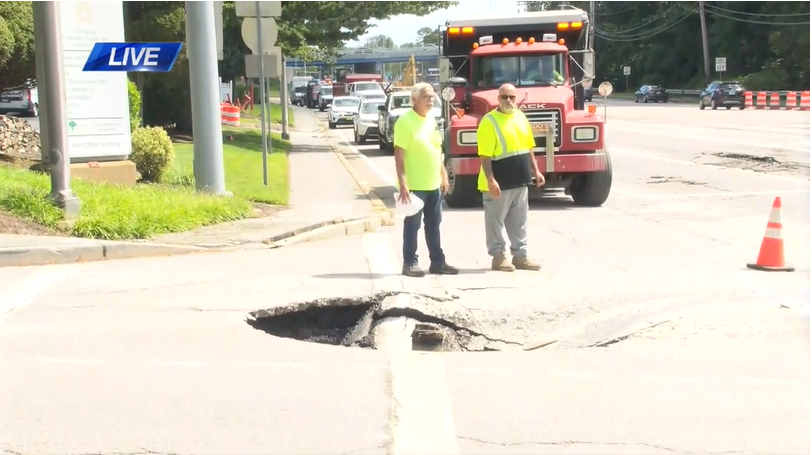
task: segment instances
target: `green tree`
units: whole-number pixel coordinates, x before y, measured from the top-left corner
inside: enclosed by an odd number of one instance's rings
[[[435,46],[439,45],[440,39],[439,28],[435,27],[421,27],[417,33],[418,37],[415,43],[420,46]]]
[[[392,38],[388,36],[380,34],[366,38],[364,42],[363,46],[369,48],[377,48],[392,49],[396,48],[395,44]]]
[[[288,56],[310,56],[315,60],[334,61],[338,50],[348,41],[356,39],[369,31],[371,19],[383,19],[400,14],[424,15],[451,6],[457,2],[418,1],[414,2],[369,2],[292,1],[283,3],[282,16],[276,20],[280,30],[277,43]],[[136,80],[142,93],[144,122],[149,125],[172,126],[178,131],[186,133],[191,132],[191,110],[189,94],[189,72],[184,47],[171,73],[138,74]],[[184,2],[171,1],[161,2],[130,1],[125,3],[125,18],[126,38],[130,41],[185,41],[185,17]],[[242,18],[236,17],[234,2],[224,2],[223,15],[224,58],[218,67],[224,80],[237,80],[244,72],[244,55],[250,52],[243,42],[240,31]]]
[[[0,87],[9,87],[17,85],[30,78],[35,78],[34,37],[32,3],[28,1],[11,1],[7,2],[0,2]]]
[[[526,2],[527,11],[550,10],[573,6],[588,11],[595,28],[596,69],[598,80],[608,80],[622,88],[625,80],[621,70],[624,65],[632,66],[630,85],[660,84],[670,88],[696,89],[705,87],[705,78],[700,21],[697,2],[680,1],[672,2],[651,1],[631,2],[597,1],[594,12],[589,10],[592,2],[582,1],[563,2],[547,1],[543,2]],[[713,74],[712,78],[741,79],[752,90],[809,89],[809,62],[810,2],[728,1],[724,2],[705,2],[711,67],[715,57],[726,57],[727,71],[722,75]]]

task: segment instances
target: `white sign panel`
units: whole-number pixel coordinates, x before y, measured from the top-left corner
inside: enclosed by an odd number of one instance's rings
[[[257,17],[257,5],[259,2],[259,17],[277,17],[281,16],[282,8],[282,1],[262,1],[258,2],[254,1],[237,1],[235,4],[236,13],[237,17]]]
[[[631,67],[629,66],[624,66],[623,69],[623,75],[625,75],[627,76],[631,74]]]
[[[715,60],[715,68],[716,72],[725,72],[726,70],[726,57],[716,57]]]
[[[221,79],[220,84],[220,99],[221,103],[237,104],[237,102],[233,100],[232,82],[224,83]]]
[[[101,2],[75,1],[58,2],[61,19],[68,125],[68,139],[71,161],[111,161],[127,159],[131,151],[127,74],[120,72],[83,72],[82,70],[95,42],[124,42],[123,4],[119,1]]]

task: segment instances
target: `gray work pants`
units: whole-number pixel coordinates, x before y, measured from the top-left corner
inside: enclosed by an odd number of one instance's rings
[[[500,197],[495,199],[488,192],[483,193],[483,202],[485,222],[487,248],[490,256],[504,255],[506,250],[506,244],[502,234],[503,229],[506,230],[510,244],[511,256],[526,257],[527,251],[528,197],[528,186],[519,188],[503,190]]]

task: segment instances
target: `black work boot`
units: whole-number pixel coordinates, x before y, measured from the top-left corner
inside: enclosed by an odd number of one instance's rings
[[[415,265],[404,265],[402,270],[402,274],[406,276],[413,277],[424,277],[426,273],[424,270],[420,269],[418,265],[414,264]]]
[[[441,264],[443,265],[437,266],[433,266],[435,265],[430,266],[429,271],[430,274],[441,275],[455,275],[459,274],[459,269],[446,263]]]

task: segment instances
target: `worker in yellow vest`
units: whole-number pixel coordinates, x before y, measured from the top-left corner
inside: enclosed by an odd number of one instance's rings
[[[483,202],[488,253],[492,258],[492,269],[497,271],[540,270],[541,266],[527,258],[527,230],[529,206],[528,187],[534,184],[539,187],[545,184],[544,176],[539,170],[532,151],[535,146],[531,125],[522,111],[516,108],[516,88],[510,84],[500,86],[498,93],[499,99],[498,107],[484,116],[477,129],[478,154],[481,160],[478,188],[483,194]],[[512,262],[507,259],[505,241],[502,234],[504,228],[508,234]]]

